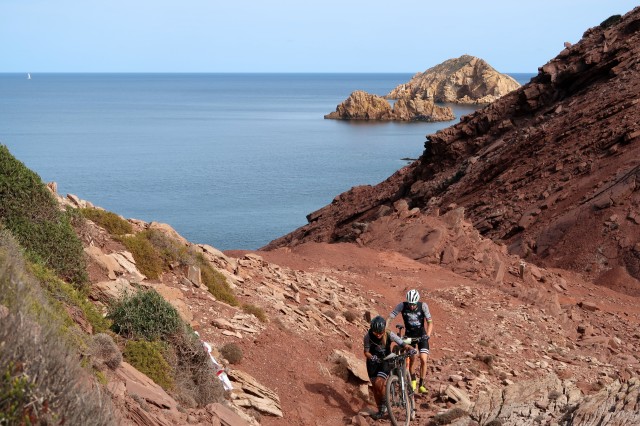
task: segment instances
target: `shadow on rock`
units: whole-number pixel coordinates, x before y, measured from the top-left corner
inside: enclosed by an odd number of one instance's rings
[[[337,409],[343,412],[345,416],[349,416],[350,417],[358,413],[357,411],[350,407],[355,404],[353,400],[349,401],[343,397],[343,396],[330,386],[323,383],[309,383],[305,385],[306,389],[311,392],[323,396],[325,404],[329,406]]]

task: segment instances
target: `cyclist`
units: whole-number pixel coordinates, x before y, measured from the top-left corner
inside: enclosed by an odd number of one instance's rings
[[[383,362],[384,358],[391,353],[391,343],[393,342],[402,347],[406,346],[403,340],[396,334],[386,329],[386,320],[381,316],[377,316],[371,320],[370,328],[364,337],[364,354],[366,358],[366,363],[368,375],[373,386],[373,392],[375,401],[378,407],[378,412],[371,415],[371,417],[376,420],[382,418],[386,414],[387,410],[384,397],[386,381],[389,375],[390,367]]]
[[[433,324],[430,312],[427,303],[423,302],[419,302],[420,296],[418,290],[412,289],[406,294],[406,301],[398,304],[390,314],[387,323],[390,327],[392,321],[398,314],[402,314],[405,328],[405,338],[409,337],[414,338],[422,338],[411,346],[418,346],[420,361],[420,377],[418,385],[415,374],[413,372],[417,357],[413,356],[409,359],[408,366],[411,373],[412,386],[415,392],[417,386],[419,394],[428,392],[425,386],[425,380],[429,350],[429,341],[433,328]]]

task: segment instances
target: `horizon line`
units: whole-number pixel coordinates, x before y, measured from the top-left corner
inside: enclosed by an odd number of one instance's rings
[[[424,71],[0,71],[0,74],[93,74],[413,74],[426,72]],[[538,74],[538,69],[534,72],[526,71],[498,71],[503,74]]]

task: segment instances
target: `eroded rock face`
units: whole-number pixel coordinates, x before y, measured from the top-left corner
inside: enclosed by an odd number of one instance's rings
[[[388,121],[444,121],[453,120],[455,117],[451,108],[437,106],[431,101],[418,98],[414,99],[404,99],[399,101],[392,107],[388,101],[381,97],[362,91],[355,91],[343,102],[337,106],[336,111],[324,116],[328,119],[357,120]]]
[[[336,111],[325,116],[325,118],[330,119],[359,120],[392,120],[392,109],[390,104],[386,100],[379,96],[370,94],[364,91],[357,90],[353,92],[347,99],[337,106]]]
[[[422,73],[418,73],[407,83],[398,86],[385,97],[391,99],[426,99],[438,102],[444,102],[470,104],[490,103],[521,86],[510,76],[498,72],[482,59],[468,55],[464,55],[458,58],[450,59]]]

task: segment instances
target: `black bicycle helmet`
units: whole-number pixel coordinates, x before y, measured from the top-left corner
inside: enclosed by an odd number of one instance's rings
[[[385,330],[386,326],[386,320],[381,316],[379,315],[372,319],[371,324],[371,331],[375,333],[381,333]]]

